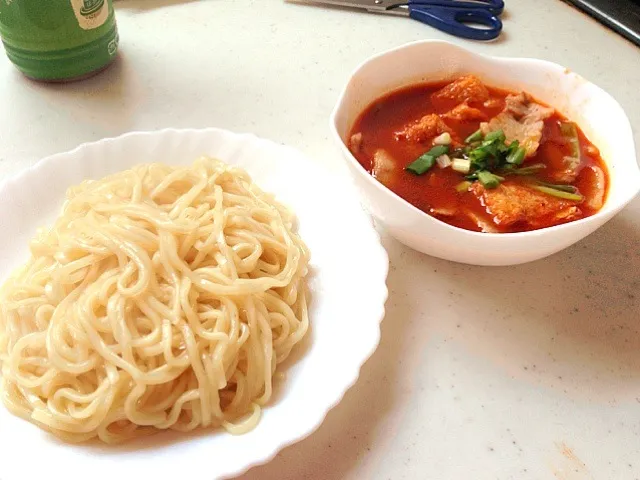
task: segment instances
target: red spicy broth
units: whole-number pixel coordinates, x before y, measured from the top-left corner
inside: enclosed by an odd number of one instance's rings
[[[474,99],[472,94],[461,102],[459,98],[441,98],[437,92],[452,84],[448,82],[415,85],[393,92],[377,100],[361,113],[351,131],[351,136],[357,135],[357,146],[351,145],[352,152],[362,166],[370,173],[374,174],[374,156],[382,149],[394,164],[393,173],[378,179],[394,192],[424,212],[454,226],[474,231],[487,231],[501,233],[535,230],[590,216],[597,212],[605,198],[608,181],[607,171],[596,147],[591,144],[580,129],[576,128],[579,145],[579,163],[574,172],[575,178],[567,184],[567,189],[573,188],[585,199],[579,202],[549,197],[530,187],[533,178],[515,175],[505,176],[500,186],[493,190],[484,189],[476,185],[465,191],[457,191],[466,176],[450,168],[441,168],[436,164],[425,174],[417,175],[405,170],[406,166],[433,147],[434,135],[412,141],[399,137],[397,132],[404,132],[426,115],[436,114],[444,123],[458,143],[464,144],[464,139],[478,130],[483,121],[491,121],[505,110],[506,98],[516,93],[482,85],[487,91],[480,96],[481,101]],[[543,164],[547,167],[538,173],[533,181],[555,183],[558,176],[565,167],[564,158],[572,155],[572,147],[561,130],[561,125],[568,120],[554,110],[544,121],[539,146],[535,154],[527,158],[521,166]],[[463,102],[474,115],[482,115],[483,119],[473,118],[451,118],[448,114]],[[531,99],[534,110],[540,102]]]

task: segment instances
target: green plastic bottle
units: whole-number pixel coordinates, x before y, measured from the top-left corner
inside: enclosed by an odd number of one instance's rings
[[[118,36],[112,0],[0,0],[0,33],[8,58],[27,76],[36,80],[53,81],[65,81],[83,78],[104,69],[114,60],[118,47]]]

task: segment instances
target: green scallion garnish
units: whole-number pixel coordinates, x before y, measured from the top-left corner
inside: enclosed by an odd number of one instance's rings
[[[451,166],[452,170],[456,171],[463,174],[468,174],[471,169],[471,161],[467,159],[457,159],[457,158],[452,160],[452,164]]]
[[[474,142],[482,141],[484,136],[481,129],[479,129],[465,139],[465,143],[470,144]]]
[[[578,190],[575,186],[563,184],[553,184],[537,180],[536,183],[541,186],[543,186],[570,193],[576,193]]]
[[[490,189],[497,188],[500,184],[501,180],[505,179],[489,172],[484,170],[482,171],[478,171],[477,174],[478,179],[482,185],[486,188]]]
[[[546,169],[546,165],[540,163],[538,164],[534,164],[524,167],[516,169],[512,168],[505,168],[503,172],[506,175],[519,175],[524,176],[529,175],[533,175],[545,169]]]
[[[584,198],[573,185],[558,185],[538,180],[535,175],[546,169],[546,165],[542,163],[521,166],[525,161],[527,150],[516,139],[508,143],[504,130],[489,131],[485,136],[480,128],[465,139],[465,144],[453,150],[451,154],[452,162],[451,166],[452,170],[464,175],[465,181],[456,186],[456,191],[461,192],[467,191],[473,182],[478,181],[487,189],[497,188],[505,179],[502,175],[531,176],[530,187],[547,194],[573,201],[580,201]],[[443,149],[434,151],[435,147],[407,167],[407,170],[420,174],[432,167],[437,157],[448,152]],[[560,129],[571,144],[573,153],[579,153],[579,144],[577,127],[572,122],[560,122]]]
[[[484,140],[483,144],[491,144],[489,143],[497,142],[504,143],[504,142],[506,138],[504,132],[501,130],[490,131],[484,138]]]
[[[433,155],[436,158],[449,152],[449,146],[447,145],[437,145],[427,152],[429,155]]]
[[[522,147],[519,147],[507,155],[506,160],[507,163],[515,165],[519,165],[523,163],[526,154],[526,150]]]
[[[540,192],[559,198],[579,202],[583,201],[584,197],[577,193],[572,193],[545,186],[540,185],[536,185],[532,187]]]
[[[425,173],[432,168],[436,161],[436,157],[427,153],[425,153],[419,157],[405,168],[408,171],[417,175],[421,175]]]
[[[449,146],[445,145],[438,145],[419,157],[404,169],[417,175],[421,175],[425,173],[433,167],[438,157],[449,152]]]

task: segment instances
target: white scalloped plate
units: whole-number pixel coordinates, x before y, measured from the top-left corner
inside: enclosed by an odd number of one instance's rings
[[[0,276],[4,280],[11,269],[26,259],[28,242],[38,227],[50,223],[60,210],[65,190],[87,178],[98,178],[146,161],[185,165],[201,155],[210,155],[245,168],[259,185],[295,210],[299,220],[300,234],[311,250],[313,275],[310,285],[312,296],[310,314],[311,328],[309,340],[287,366],[286,378],[278,385],[276,397],[264,412],[258,427],[248,434],[236,437],[221,431],[205,430],[189,435],[166,432],[117,447],[95,444],[80,446],[64,444],[30,424],[11,415],[0,404],[0,479],[5,480],[24,480],[63,477],[67,480],[113,480],[119,478],[146,478],[174,480],[192,471],[201,479],[228,478],[272,459],[279,450],[311,434],[321,423],[329,410],[339,402],[348,388],[355,383],[362,365],[378,346],[387,290],[385,284],[389,261],[369,218],[361,208],[357,195],[346,181],[334,177],[293,149],[249,135],[240,135],[217,129],[200,130],[169,130],[135,133],[80,146],[73,151],[49,157],[0,186]]]

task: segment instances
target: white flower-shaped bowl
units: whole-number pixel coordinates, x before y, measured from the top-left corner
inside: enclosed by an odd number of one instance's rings
[[[630,123],[621,106],[609,94],[580,76],[557,64],[535,59],[499,58],[480,55],[443,41],[423,41],[405,45],[373,57],[361,64],[352,75],[340,96],[330,121],[330,127],[366,206],[386,227],[391,234],[409,247],[430,255],[449,260],[476,265],[513,265],[541,259],[565,248],[587,236],[608,221],[635,197],[640,190],[640,171],[638,167]],[[385,187],[365,171],[347,148],[348,135],[356,119],[368,105],[387,93],[408,85],[452,79],[465,74],[474,74],[489,85],[515,91],[526,91],[579,124],[586,135],[599,149],[608,168],[610,181],[608,197],[602,209],[595,215],[570,223],[528,232],[499,234],[477,233],[451,226],[424,213]]]

